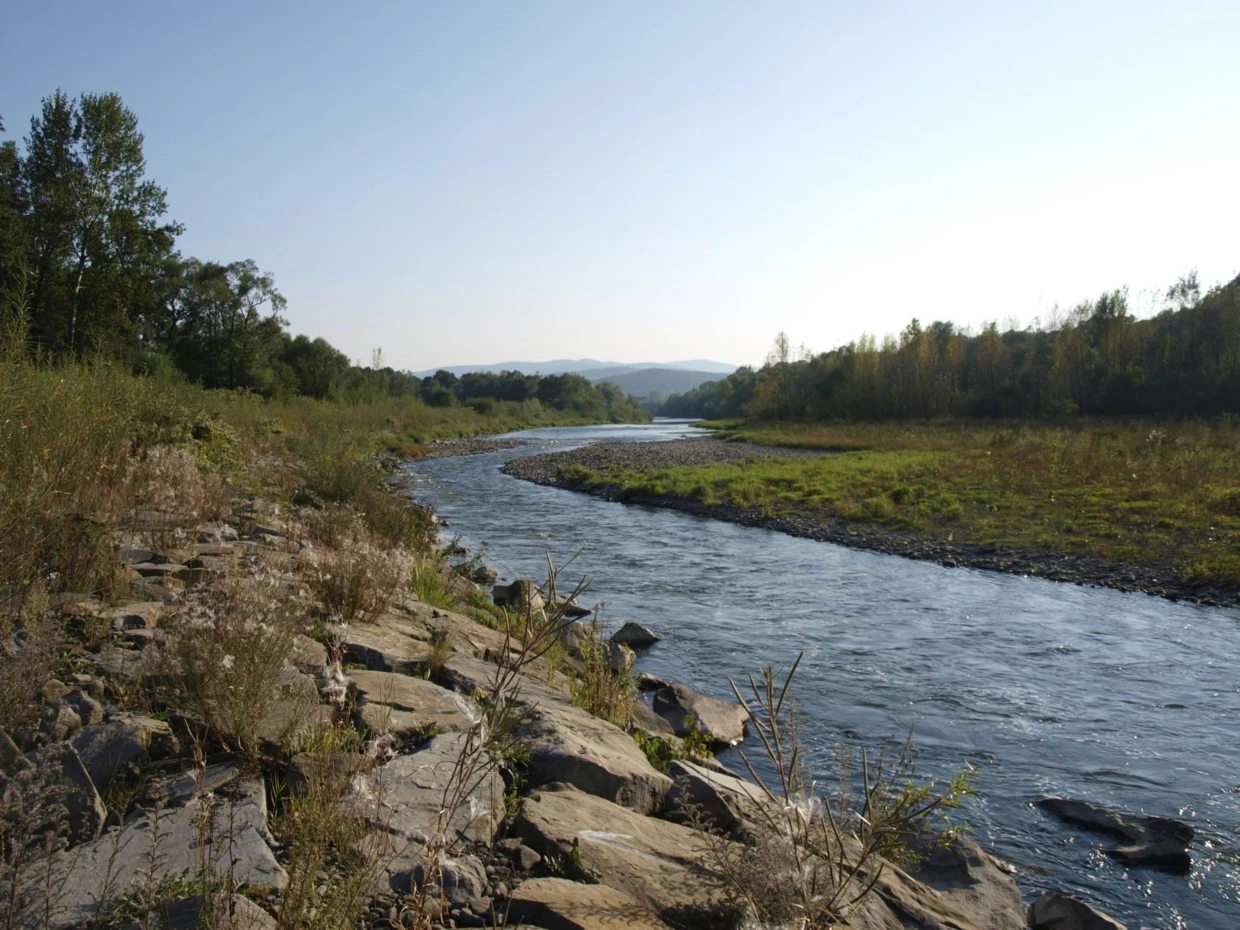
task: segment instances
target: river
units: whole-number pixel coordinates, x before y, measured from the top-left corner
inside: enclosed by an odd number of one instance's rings
[[[837,743],[888,751],[912,729],[921,773],[944,780],[967,764],[977,767],[976,793],[964,810],[975,839],[1015,866],[1027,899],[1049,888],[1076,894],[1135,929],[1140,927],[1233,930],[1240,919],[1240,610],[1198,607],[1147,596],[918,562],[711,520],[675,511],[614,503],[505,476],[498,467],[512,457],[565,449],[593,440],[659,441],[689,434],[686,424],[661,421],[651,425],[548,429],[510,435],[529,444],[497,452],[412,464],[416,497],[433,506],[471,553],[480,551],[504,579],[544,577],[547,552],[560,565],[579,554],[565,576],[593,578],[586,603],[602,602],[610,626],[636,618],[664,638],[640,659],[638,668],[720,698],[731,698],[728,684],[769,663],[784,669],[804,650],[795,693],[814,772],[826,779]],[[1195,828],[1192,874],[1182,877],[1122,865],[1100,853],[1107,839],[1068,827],[1031,806],[1036,797],[1054,794],[1184,820]],[[733,751],[721,761],[740,767]]]

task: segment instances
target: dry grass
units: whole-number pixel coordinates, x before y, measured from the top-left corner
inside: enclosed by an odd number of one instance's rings
[[[327,614],[349,622],[371,622],[388,609],[394,599],[409,588],[413,557],[403,549],[392,549],[376,543],[359,519],[351,532],[342,538],[339,549],[307,550],[301,557],[302,577]]]
[[[211,735],[225,746],[257,759],[265,741],[278,741],[285,733],[271,733],[269,716],[280,695],[279,684],[294,637],[307,623],[296,601],[291,600],[272,576],[260,574],[248,578],[232,577],[192,592],[165,622],[171,640],[157,670],[168,684],[165,703],[188,711],[203,722]]]

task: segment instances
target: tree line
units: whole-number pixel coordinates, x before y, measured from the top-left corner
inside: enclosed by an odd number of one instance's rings
[[[43,100],[20,149],[14,140],[0,141],[0,295],[26,315],[32,356],[56,360],[106,357],[142,373],[179,373],[208,388],[246,389],[266,396],[300,394],[318,398],[350,399],[376,395],[415,396],[438,406],[467,402],[476,408],[487,400],[533,401],[592,419],[629,419],[645,417],[632,400],[606,385],[597,389],[578,376],[542,378],[515,373],[457,378],[445,371],[425,380],[383,365],[379,352],[368,369],[356,364],[325,340],[287,332],[286,303],[272,277],[250,259],[222,262],[183,256],[176,247],[184,226],[168,217],[167,191],[148,177],[137,118],[115,93],[83,94],[74,99],[59,90]]]
[[[1004,331],[992,322],[973,335],[945,321],[922,325],[916,318],[898,335],[878,340],[872,335],[822,354],[795,350],[781,332],[761,369],[742,368],[726,378],[668,398],[656,413],[668,416],[780,420],[881,419],[968,417],[1027,418],[1128,415],[1210,416],[1240,413],[1240,277],[1203,294],[1195,271],[1183,277],[1165,292],[1163,309],[1153,318],[1139,319],[1131,314],[1126,290],[1113,290],[1073,308],[1058,325]]]

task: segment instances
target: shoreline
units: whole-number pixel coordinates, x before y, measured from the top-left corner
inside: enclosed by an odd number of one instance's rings
[[[1137,565],[1094,556],[1045,552],[990,545],[970,545],[926,538],[913,533],[857,525],[839,519],[808,515],[770,515],[729,505],[709,505],[679,497],[624,494],[616,484],[593,489],[560,476],[560,465],[653,467],[761,457],[824,455],[830,452],[729,443],[716,439],[692,439],[658,443],[597,443],[578,449],[510,460],[501,467],[502,473],[533,483],[591,495],[608,501],[676,510],[721,521],[773,530],[787,535],[955,567],[963,567],[1036,577],[1048,580],[1144,594],[1211,607],[1240,607],[1240,589],[1220,582],[1185,582],[1171,565]]]

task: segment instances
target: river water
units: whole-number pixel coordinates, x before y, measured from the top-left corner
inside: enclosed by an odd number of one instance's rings
[[[1015,866],[1027,899],[1049,888],[1077,894],[1136,930],[1141,927],[1233,930],[1240,919],[1240,610],[1196,607],[1146,596],[913,561],[711,520],[676,511],[620,504],[506,477],[498,469],[509,458],[570,448],[592,440],[660,441],[688,434],[688,425],[662,422],[651,425],[550,429],[512,434],[528,445],[495,453],[433,460],[411,466],[418,499],[433,505],[472,554],[480,549],[503,578],[544,578],[547,553],[559,564],[580,553],[560,583],[584,575],[594,579],[585,603],[602,602],[609,626],[636,618],[664,637],[637,667],[716,697],[731,698],[728,683],[768,664],[784,669],[804,650],[795,693],[812,766],[825,778],[838,743],[887,751],[912,729],[921,773],[944,780],[967,764],[977,767],[976,793],[964,810],[975,839]],[[1192,874],[1182,877],[1122,866],[1100,852],[1107,839],[1063,825],[1030,804],[1049,793],[1184,820],[1195,828]],[[720,759],[739,768],[731,752]]]

